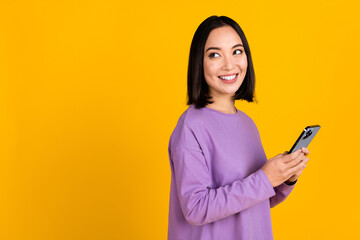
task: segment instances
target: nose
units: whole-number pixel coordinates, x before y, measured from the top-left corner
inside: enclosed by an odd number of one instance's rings
[[[225,70],[231,70],[233,68],[234,64],[233,64],[231,56],[229,57],[230,56],[225,56],[223,59],[222,69]]]

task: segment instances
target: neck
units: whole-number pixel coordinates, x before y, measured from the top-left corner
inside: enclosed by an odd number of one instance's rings
[[[209,104],[205,107],[208,107],[212,109],[217,110],[224,113],[232,113],[232,114],[237,112],[236,108],[235,107],[235,100],[234,100],[227,98],[216,99],[212,98],[211,100],[215,101],[213,102],[215,103]]]

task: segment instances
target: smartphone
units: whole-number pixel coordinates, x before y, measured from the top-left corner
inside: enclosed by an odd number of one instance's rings
[[[303,147],[307,148],[307,147],[320,129],[320,125],[314,125],[310,126],[307,126],[302,132],[297,140],[288,153],[289,154],[296,151],[297,150],[302,148]]]

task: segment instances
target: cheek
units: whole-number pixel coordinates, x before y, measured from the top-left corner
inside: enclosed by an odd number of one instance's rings
[[[204,61],[204,75],[207,76],[213,75],[215,74],[217,70],[217,66],[214,62]]]
[[[247,60],[246,56],[242,58],[240,64],[240,65],[243,69],[247,69],[247,64],[248,66],[247,61]]]

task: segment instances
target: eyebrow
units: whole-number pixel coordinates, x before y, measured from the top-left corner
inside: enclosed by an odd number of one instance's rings
[[[220,48],[216,47],[209,47],[205,52],[209,51],[207,50],[213,50],[211,49],[218,50],[222,50]],[[231,48],[235,48],[240,46],[243,47],[243,45],[241,44],[237,44],[235,45]]]

